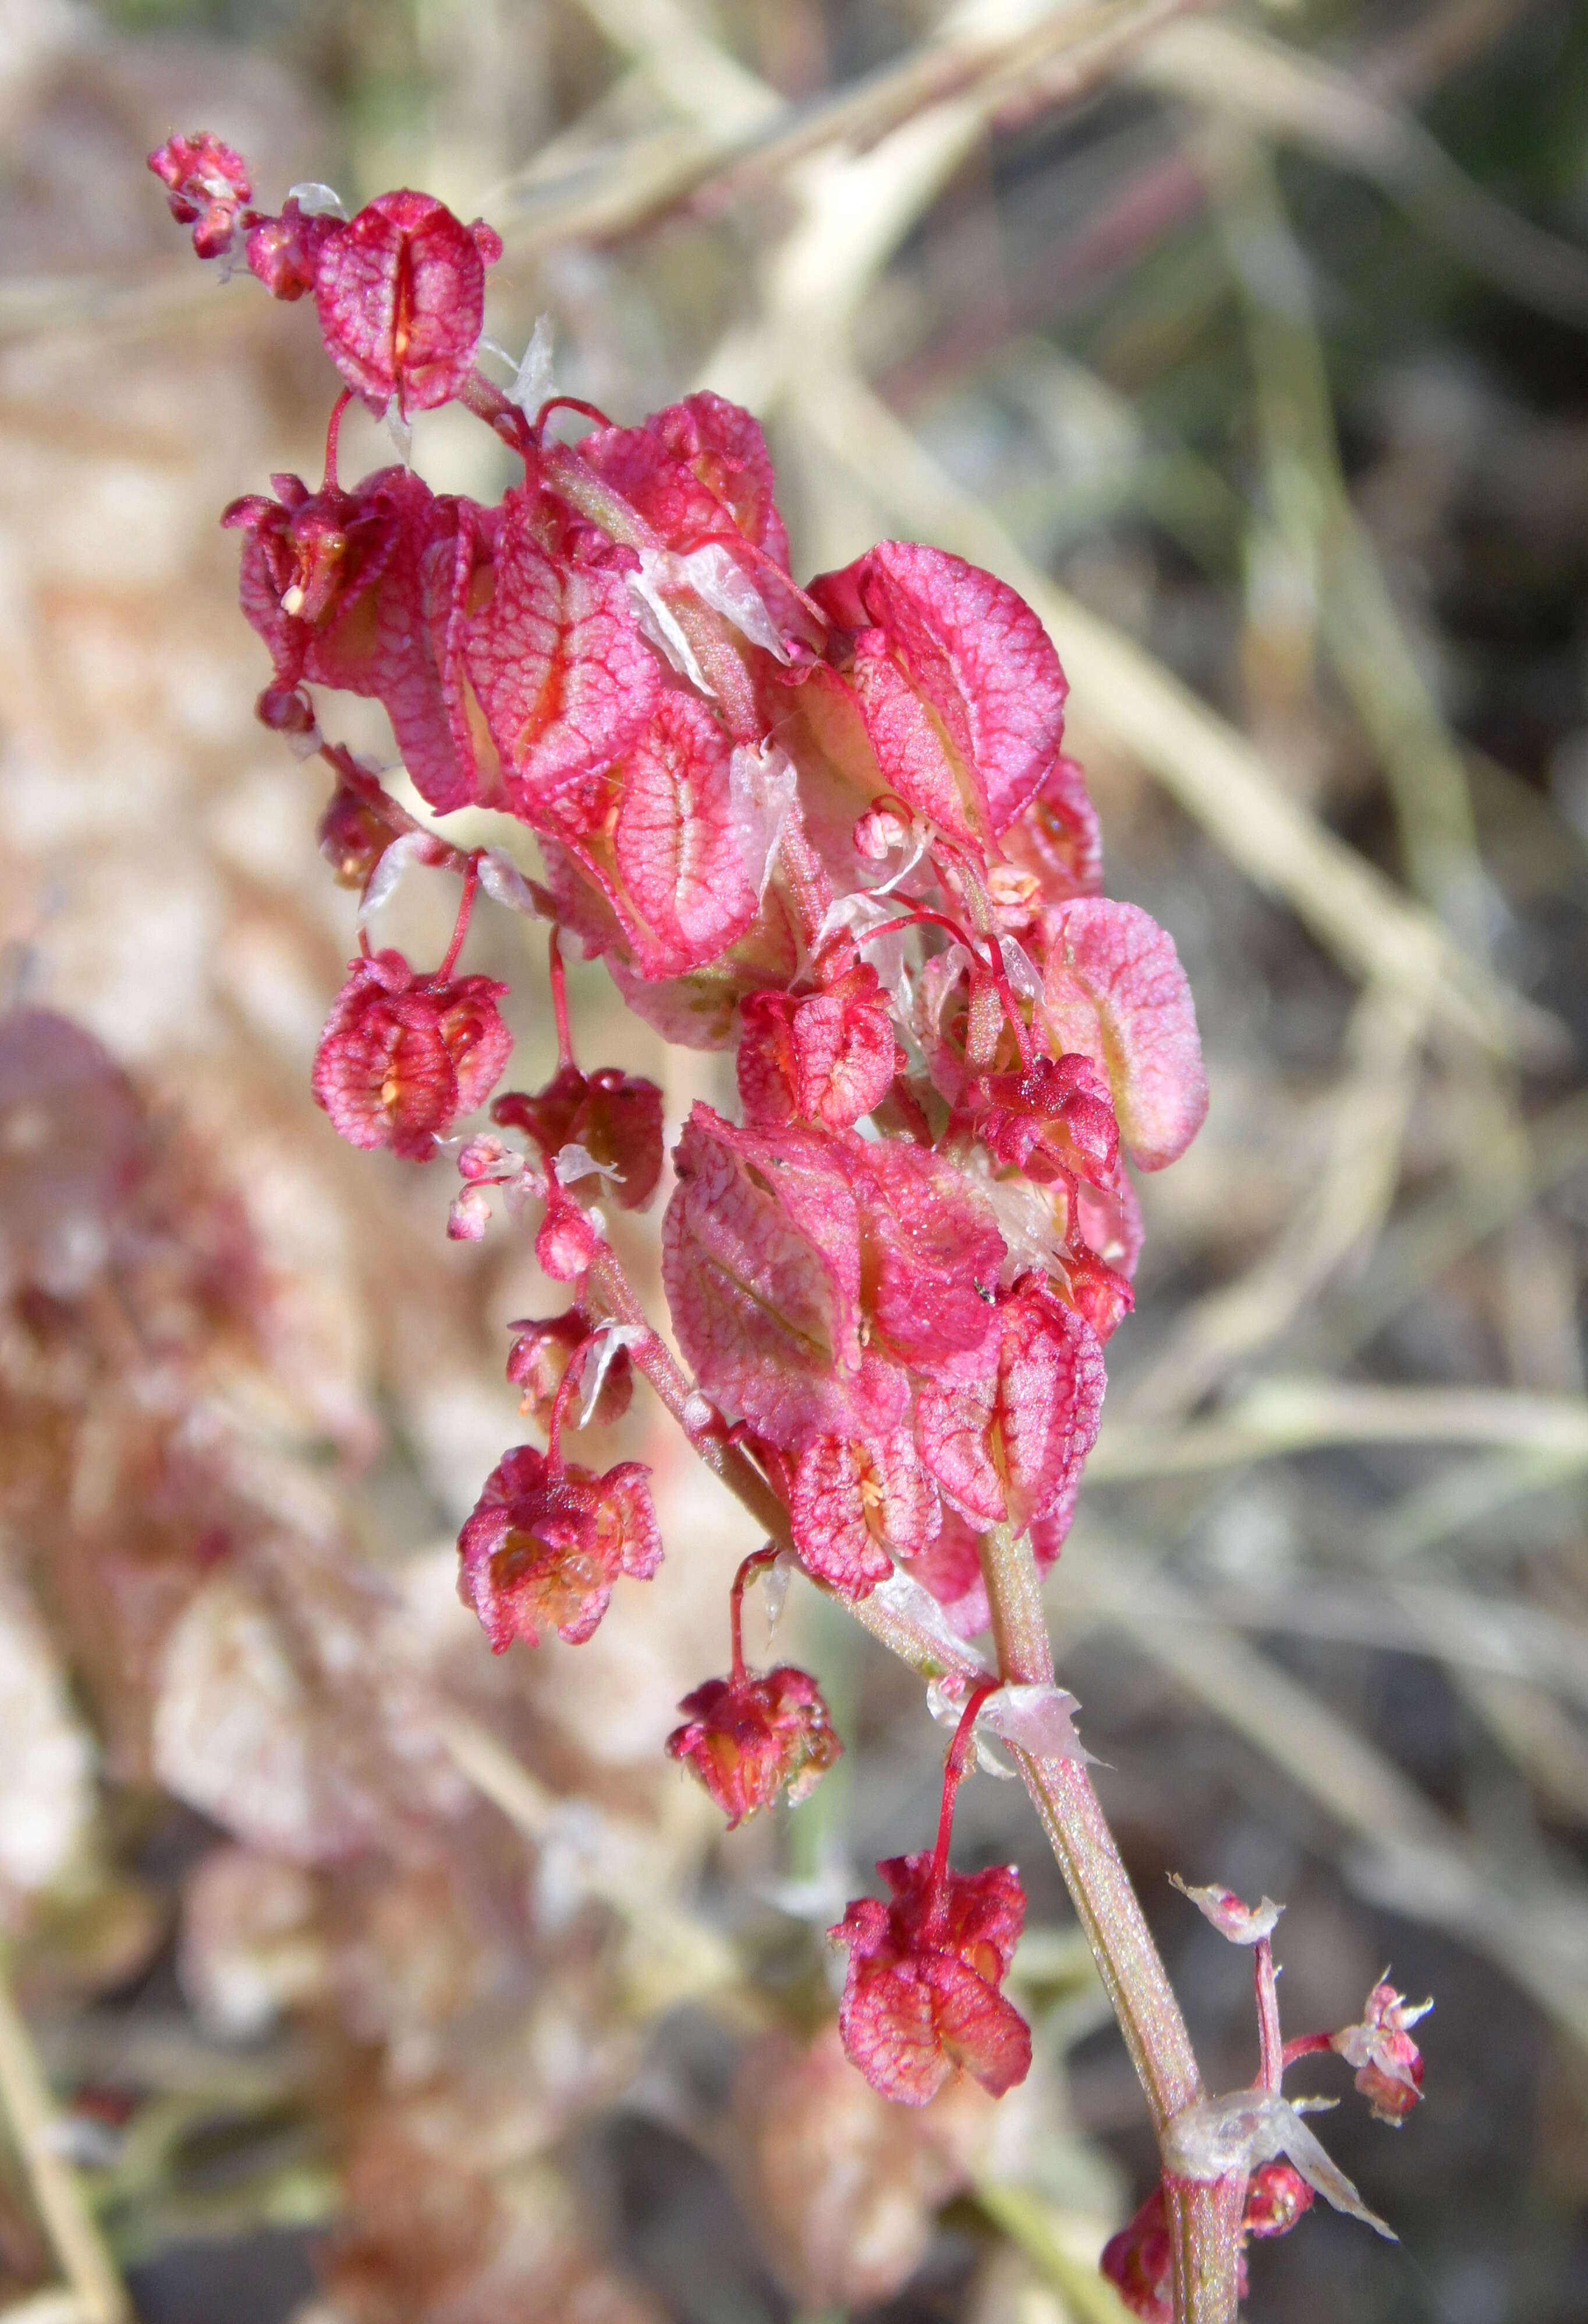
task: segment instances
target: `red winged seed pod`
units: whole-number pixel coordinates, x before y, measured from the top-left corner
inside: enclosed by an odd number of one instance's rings
[[[966,1702],[946,1765],[938,1835],[935,1850],[881,1862],[877,1868],[893,1894],[888,1904],[869,1897],[853,1902],[828,1937],[848,1948],[850,1959],[839,2023],[846,2054],[882,2094],[907,2104],[924,2105],[961,2069],[997,2097],[1026,2078],[1031,2061],[1030,2030],[1000,1990],[1023,1926],[1026,1901],[1014,1867],[994,1867],[973,1875],[956,1875],[947,1865],[956,1797],[973,1744],[976,1718],[995,1684],[975,1686]]]
[[[744,1675],[706,1681],[679,1703],[688,1720],[669,1735],[665,1747],[671,1757],[688,1765],[734,1828],[782,1794],[794,1804],[805,1798],[842,1751],[817,1683],[805,1671],[781,1665],[761,1677]]]
[[[601,1622],[619,1578],[652,1575],[662,1554],[645,1467],[623,1462],[600,1474],[564,1461],[559,1435],[577,1391],[596,1420],[617,1417],[642,1370],[701,1452],[825,1588],[912,1632],[913,1658],[941,1671],[952,1631],[981,1629],[1058,1555],[1100,1419],[1105,1342],[1128,1314],[1142,1227],[1129,1168],[1163,1168],[1193,1137],[1207,1104],[1192,999],[1171,939],[1138,907],[1103,898],[1098,825],[1080,769],[1062,753],[1066,680],[1038,616],[1000,579],[933,547],[889,541],[802,589],[794,579],[765,437],[749,412],[705,392],[622,428],[602,416],[576,447],[551,436],[557,395],[531,416],[475,369],[496,235],[412,189],[383,194],[348,220],[326,189],[297,188],[276,215],[254,210],[245,163],[212,136],[173,137],[150,161],[201,257],[235,250],[273,296],[313,300],[327,354],[342,379],[319,487],[287,475],[226,512],[242,539],[241,605],[272,659],[258,715],[336,779],[320,839],[334,874],[376,912],[401,869],[464,880],[457,929],[442,968],[422,976],[395,950],[363,951],[333,1009],[314,1066],[314,1093],[345,1139],[420,1160],[494,1089],[510,1051],[499,982],[453,974],[477,892],[549,919],[558,1070],[538,1093],[505,1092],[463,1152],[448,1232],[466,1242],[525,1213],[542,1268],[569,1288],[567,1315],[518,1324],[507,1371],[549,1441],[505,1453],[461,1531],[459,1587],[497,1650],[549,1629],[577,1644]],[[849,1951],[840,2023],[845,2052],[878,2091],[919,2106],[960,2070],[999,2095],[1028,2071],[1031,2037],[1002,1990],[1026,1908],[1014,1870],[951,1871],[952,1811],[988,1682],[972,1688],[948,1760],[936,1850],[882,1862],[890,1898],[856,1900],[831,1935]],[[606,1230],[610,1207],[643,1208],[664,1173],[661,1093],[649,1081],[575,1062],[559,937],[604,959],[625,1003],[673,1042],[736,1053],[741,1123],[697,1103],[677,1141],[661,1242],[663,1287],[689,1379],[656,1331]],[[733,1667],[689,1693],[668,1746],[737,1824],[783,1792],[799,1798],[840,1750],[815,1679],[797,1668],[747,1672],[739,1632],[743,1586],[771,1549],[745,1561],[733,1591]],[[1271,1943],[1255,1939],[1264,2078],[1256,2090],[1187,2110],[1198,2133],[1251,2119],[1246,2234],[1277,2235],[1342,2181],[1283,2098]],[[337,431],[351,400],[398,421],[461,401],[523,464],[497,505],[437,493],[406,466],[341,483]],[[483,807],[515,816],[541,851],[542,882],[422,827],[320,724],[336,690],[383,706],[409,778],[435,816]],[[1339,2052],[1382,2116],[1399,2121],[1419,2095],[1415,2010],[1380,1984],[1360,2025],[1290,2047]],[[1169,2316],[1179,2211],[1158,2192],[1109,2247],[1103,2267],[1138,2315]],[[1095,1826],[1070,1859],[1085,1881]]]
[[[479,1617],[494,1652],[503,1653],[518,1637],[534,1646],[542,1628],[554,1628],[568,1644],[582,1643],[598,1628],[620,1576],[649,1580],[661,1563],[662,1548],[644,1464],[624,1462],[600,1476],[528,1445],[511,1450],[493,1471],[460,1536],[459,1594]]]
[[[482,1104],[505,1067],[512,1039],[496,1008],[509,988],[485,977],[417,976],[399,952],[389,949],[355,960],[321,1037],[313,1072],[313,1093],[341,1136],[360,1148],[388,1147],[403,1158],[426,1162],[457,1120]]]
[[[400,189],[368,205],[324,243],[314,269],[315,299],[326,349],[354,392],[379,415],[394,402],[401,415],[438,407],[456,398],[470,374],[483,325],[485,266],[501,257],[503,244],[494,231],[480,223],[466,228],[440,202],[422,194]]]

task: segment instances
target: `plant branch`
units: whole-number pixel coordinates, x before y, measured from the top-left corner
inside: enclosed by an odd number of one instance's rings
[[[1066,1883],[1161,2139],[1175,2116],[1202,2100],[1204,2089],[1195,2053],[1165,1969],[1085,1769],[1076,1761],[1039,1758],[1017,1748],[1015,1757]],[[1222,2182],[1169,2184],[1169,2218],[1176,2255],[1177,2324],[1232,2324],[1236,2312],[1238,2235],[1231,2227],[1229,2199]],[[982,1538],[982,1561],[1001,1675],[1011,1683],[1052,1683],[1054,1663],[1029,1539],[999,1525]]]
[[[86,2202],[75,2172],[56,2140],[58,2114],[23,2016],[0,1963],[0,2102],[38,2209],[84,2324],[132,2324],[132,2309]]]

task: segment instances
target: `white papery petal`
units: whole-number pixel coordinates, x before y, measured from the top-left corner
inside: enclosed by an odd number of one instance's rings
[[[775,743],[764,742],[758,746],[736,745],[730,761],[730,808],[745,874],[760,897],[764,897],[787,819],[797,796],[798,770],[787,754]]]
[[[532,918],[540,918],[539,910],[527,882],[516,865],[500,851],[485,850],[478,861],[478,879],[481,889],[496,903]]]
[[[586,1357],[580,1378],[581,1398],[580,1428],[589,1424],[606,1377],[619,1351],[641,1345],[649,1335],[645,1326],[609,1321],[596,1327],[595,1352]]]
[[[1388,2240],[1398,2240],[1391,2227],[1365,2206],[1353,2182],[1343,2173],[1302,2119],[1297,2107],[1279,2095],[1246,2089],[1210,2098],[1173,2119],[1162,2140],[1164,2167],[1172,2175],[1205,2182],[1249,2171],[1258,2163],[1284,2156],[1333,2207],[1366,2223]]]

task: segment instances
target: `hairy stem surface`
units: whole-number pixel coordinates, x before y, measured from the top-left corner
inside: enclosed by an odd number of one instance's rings
[[[1205,2096],[1197,2063],[1169,1980],[1086,1770],[1076,1761],[1041,1758],[1017,1748],[1014,1754],[1067,1886],[1161,2139],[1171,2120]],[[1178,2181],[1168,2182],[1168,2217],[1175,2246],[1176,2324],[1233,2324],[1237,2311],[1239,2231],[1244,2180],[1234,2190],[1234,2219],[1226,2185]],[[1054,1663],[1029,1539],[999,1525],[982,1539],[982,1561],[1001,1675],[1012,1683],[1052,1683]]]

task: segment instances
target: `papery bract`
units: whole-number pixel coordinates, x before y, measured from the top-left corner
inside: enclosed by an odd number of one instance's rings
[[[1233,1891],[1217,1884],[1203,1886],[1189,1886],[1177,1873],[1168,1876],[1172,1883],[1229,1941],[1238,1945],[1254,1945],[1271,1934],[1284,1908],[1265,1895],[1256,1907],[1249,1905]]]
[[[457,1120],[482,1104],[502,1073],[512,1047],[512,1038],[496,1008],[509,988],[482,976],[443,979],[416,975],[400,953],[389,949],[355,961],[322,1034],[313,1072],[313,1093],[342,1137],[361,1148],[389,1148],[406,1159],[428,1160]]]
[[[457,395],[472,368],[484,318],[485,266],[501,255],[501,240],[487,226],[466,227],[434,198],[405,189],[383,195],[339,228],[317,254],[315,298],[326,349],[352,390],[378,415],[394,401],[403,415],[440,406]]]
[[[946,1874],[940,1896],[933,1895],[933,1855],[928,1851],[878,1864],[894,1896],[888,1905],[869,1897],[853,1903],[829,1937],[848,1947],[851,1960],[839,2018],[846,2052],[876,2089],[904,2104],[925,2105],[959,2067],[997,2097],[1026,2078],[1031,2055],[1029,2030],[1000,1990],[1024,1922],[1025,1898],[1014,1868],[998,1866],[974,1875]]]
[[[1122,1138],[1140,1168],[1164,1168],[1185,1150],[1206,1114],[1207,1093],[1192,996],[1171,937],[1139,907],[1112,899],[1084,898],[1059,907],[1054,916],[1056,934],[1046,973],[1042,1012],[1057,1048],[1088,1053],[1108,1074]]]
[[[762,1676],[709,1680],[679,1703],[687,1721],[669,1735],[665,1748],[672,1757],[688,1765],[728,1820],[730,1831],[785,1791],[792,1804],[806,1797],[843,1751],[816,1681],[799,1668],[784,1665]]]
[[[649,1579],[661,1562],[661,1545],[644,1464],[625,1462],[599,1476],[526,1445],[511,1450],[493,1471],[459,1537],[459,1593],[478,1616],[495,1653],[503,1653],[518,1637],[534,1646],[542,1628],[555,1628],[568,1644],[590,1637],[605,1612],[617,1578]]]

